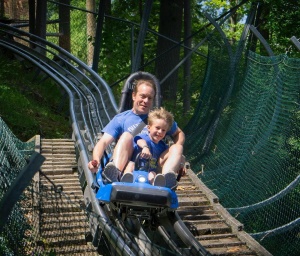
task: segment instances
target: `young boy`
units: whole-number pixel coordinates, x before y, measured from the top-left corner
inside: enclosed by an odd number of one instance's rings
[[[125,170],[124,174],[121,179],[121,181],[128,182],[133,182],[133,177],[132,173],[134,169],[135,165],[135,160],[138,154],[140,158],[140,162],[144,162],[145,165],[148,160],[149,162],[149,173],[148,178],[150,183],[156,186],[166,186],[166,181],[176,179],[175,173],[166,173],[165,175],[157,174],[157,166],[163,166],[164,160],[160,155],[169,147],[163,140],[166,134],[172,126],[174,119],[172,114],[163,108],[158,108],[151,111],[148,116],[148,120],[147,131],[143,130],[140,134],[134,137],[134,148],[132,157]]]
[[[133,138],[132,133],[137,126],[147,117],[149,112],[152,107],[156,93],[156,87],[152,79],[148,80],[138,79],[132,93],[133,106],[131,110],[128,110],[116,115],[103,129],[101,139],[98,141],[93,150],[92,159],[88,164],[88,168],[95,174],[99,169],[100,163],[106,149],[113,141],[117,141],[112,158],[114,160],[106,165],[102,175],[108,182],[114,182],[119,181],[119,177],[123,174],[128,163],[131,159],[133,152]],[[161,154],[163,164],[161,173],[166,174],[169,172],[177,173],[183,165],[185,161],[183,155],[183,147],[185,140],[185,135],[182,130],[178,127],[176,122],[174,121],[171,129],[167,134],[171,136],[174,142],[166,151]],[[168,179],[165,185],[170,188],[176,186],[176,178],[174,179]],[[173,177],[168,174],[167,176]]]

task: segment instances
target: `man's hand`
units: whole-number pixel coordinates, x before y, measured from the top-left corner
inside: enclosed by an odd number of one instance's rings
[[[93,160],[88,163],[88,168],[92,171],[90,172],[95,173],[99,170],[98,169],[99,164],[97,160]]]
[[[93,167],[97,167],[98,165],[98,164],[97,160],[93,160],[91,161],[93,166]]]

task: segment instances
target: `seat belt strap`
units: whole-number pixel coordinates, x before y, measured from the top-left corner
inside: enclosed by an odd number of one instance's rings
[[[138,125],[132,132],[133,133],[131,133],[133,137],[134,137],[142,131],[143,129],[147,124],[147,118],[146,118],[142,120]]]

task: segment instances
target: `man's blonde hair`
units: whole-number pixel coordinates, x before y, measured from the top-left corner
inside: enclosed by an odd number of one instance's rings
[[[152,125],[154,120],[158,119],[162,119],[165,120],[168,126],[168,130],[170,130],[174,121],[174,119],[173,114],[168,111],[162,107],[158,108],[156,108],[150,111],[150,113],[148,115],[148,125]]]
[[[134,85],[133,92],[135,94],[137,94],[138,88],[140,85],[144,84],[151,87],[154,91],[154,95],[156,95],[156,87],[153,80],[139,79],[141,80],[138,80],[134,81]]]

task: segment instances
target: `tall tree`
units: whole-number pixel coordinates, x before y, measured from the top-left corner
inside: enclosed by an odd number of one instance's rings
[[[190,37],[191,33],[191,1],[189,0],[184,0],[184,39],[185,37],[184,44],[185,48],[184,50],[184,54],[187,59],[186,60],[184,64],[184,78],[183,99],[183,113],[186,114],[190,109],[190,91],[191,71],[191,58],[187,55],[191,52],[187,49],[191,48],[191,43],[192,41]]]
[[[235,34],[237,29],[236,24],[237,26],[238,20],[238,16],[237,11],[234,11],[230,17],[229,19],[230,21],[230,26],[231,34]],[[232,7],[238,4],[239,0],[230,0],[230,6]],[[236,42],[235,41],[235,39],[233,36],[231,39],[232,43]]]
[[[61,5],[59,5],[59,20],[60,18],[59,27],[59,34],[60,32],[59,41],[59,46],[63,48],[67,51],[70,52],[71,50],[70,30],[70,8],[68,7],[70,4],[70,0],[60,0]]]
[[[86,7],[87,11],[90,11],[87,14],[87,41],[88,39],[87,46],[87,63],[90,67],[92,65],[94,52],[94,41],[96,34],[96,18],[94,13],[96,12],[96,5],[95,0],[86,0]]]
[[[157,56],[161,56],[156,63],[156,75],[160,80],[165,78],[168,73],[174,69],[179,60],[180,54],[180,45],[176,43],[181,41],[183,10],[183,1],[181,0],[167,1],[169,0],[162,0],[160,3],[160,12],[159,33],[166,37],[170,38],[171,40],[161,37],[158,38],[157,45]],[[169,100],[175,106],[176,102],[177,90],[178,70],[176,69],[164,82],[162,85],[162,93],[163,99]]]
[[[261,6],[261,10],[257,18],[258,21],[257,28],[264,37],[269,43],[273,51],[283,53],[294,49],[295,56],[299,56],[299,52],[295,48],[291,47],[292,45],[289,39],[293,36],[300,37],[300,1],[286,0],[264,0]]]

